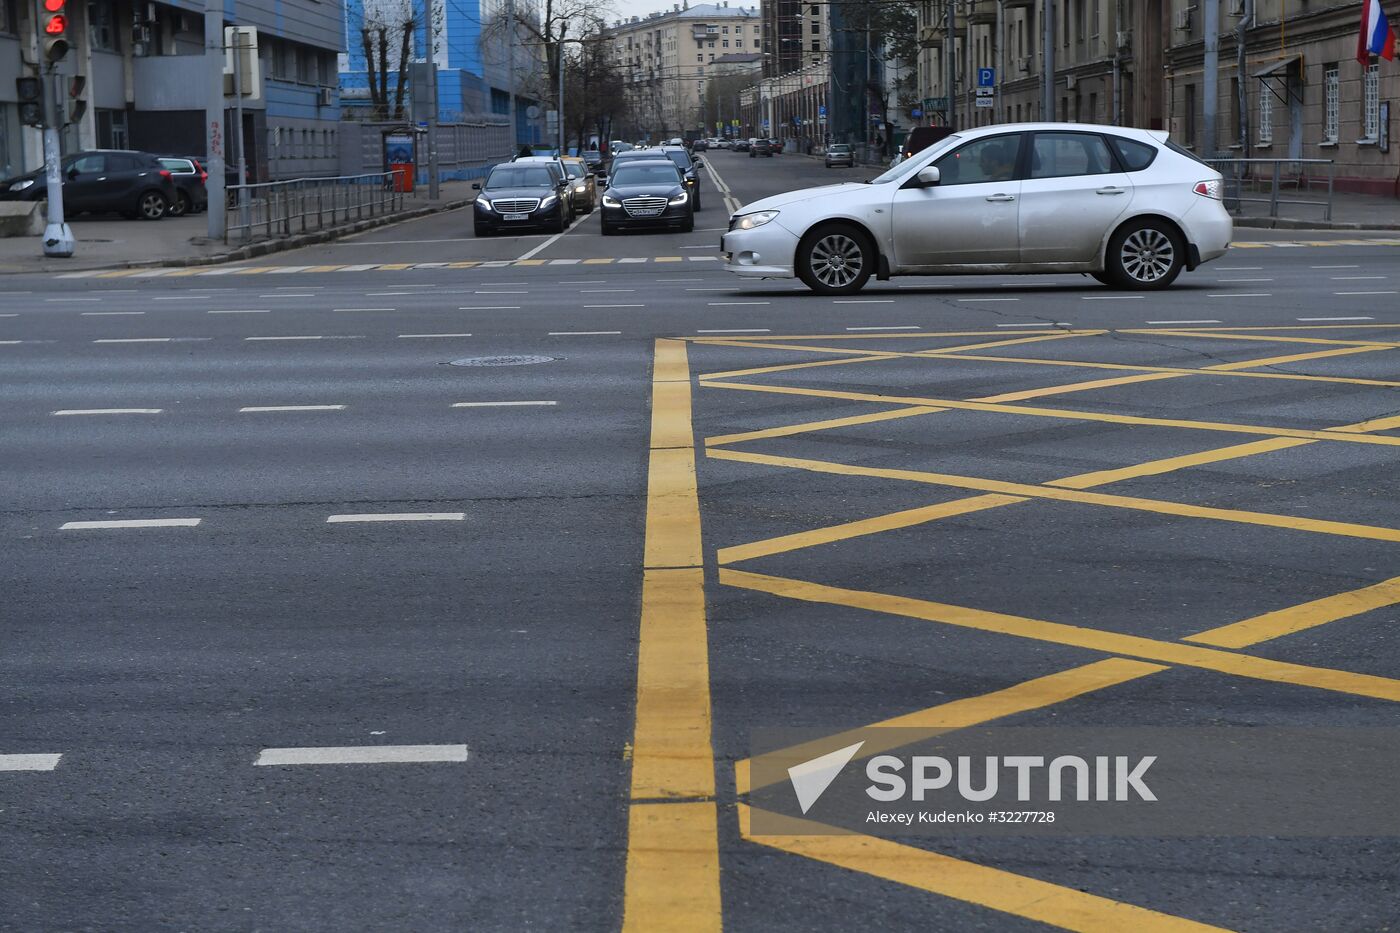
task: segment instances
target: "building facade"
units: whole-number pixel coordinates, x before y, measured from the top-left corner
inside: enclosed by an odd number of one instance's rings
[[[685,135],[713,135],[713,126],[707,126],[705,102],[710,78],[733,73],[736,67],[753,68],[763,60],[720,60],[734,53],[763,53],[763,24],[758,7],[731,6],[724,0],[720,4],[674,5],[672,10],[615,22],[608,32],[616,62],[624,79],[631,125],[619,129],[627,138],[656,140]]]
[[[539,16],[534,4],[521,0],[516,3],[515,41],[509,41],[509,25],[502,0],[345,0],[344,41],[347,50],[338,63],[342,97],[348,119],[364,119],[370,117],[369,64],[362,41],[362,30],[385,27],[389,47],[388,82],[391,97],[394,93],[403,23],[412,22],[410,62],[428,62],[425,12],[431,9],[434,20],[433,66],[437,69],[438,119],[445,123],[473,123],[515,117],[518,144],[544,142],[545,126],[540,98],[553,98],[552,88],[537,86],[545,67],[544,50],[533,40],[526,22]],[[406,82],[406,97],[427,95],[423,83]],[[410,112],[406,101],[407,118],[427,119],[421,104]]]
[[[127,148],[204,155],[207,70],[205,63],[203,0],[68,0],[70,51],[60,65],[60,73],[85,76],[87,112],[61,134],[64,152],[88,148]],[[342,49],[342,4],[326,0],[226,0],[224,23],[257,28],[260,92],[244,102],[245,153],[252,176],[259,180],[337,173],[337,130],[340,117],[335,58]],[[18,125],[14,77],[35,74],[38,48],[35,4],[26,0],[0,0],[0,161],[9,175],[42,166],[41,131]],[[225,121],[230,157],[236,135],[231,107]]]
[[[923,121],[963,126],[1048,119],[1171,130],[1174,140],[1205,157],[1333,160],[1337,188],[1399,197],[1400,154],[1389,146],[1388,102],[1400,94],[1400,63],[1355,60],[1360,6],[1331,0],[1226,0],[1210,5],[1189,0],[1062,0],[1052,3],[1053,73],[1050,111],[1044,107],[1044,1],[1036,0],[958,0],[950,36],[946,3],[922,2],[919,6],[918,80]],[[1204,14],[1217,8],[1218,48],[1211,71],[1216,94],[1208,107]],[[992,68],[990,84],[979,92],[979,72]],[[947,66],[951,56],[953,82],[950,95]]]

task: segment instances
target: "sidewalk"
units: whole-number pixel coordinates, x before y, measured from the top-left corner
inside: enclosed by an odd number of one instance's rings
[[[77,241],[74,257],[63,259],[45,257],[40,236],[0,238],[0,274],[66,272],[138,266],[191,265],[240,260],[332,239],[343,234],[468,205],[475,197],[469,181],[442,181],[439,200],[429,201],[426,185],[405,196],[404,210],[393,215],[325,231],[239,246],[207,239],[207,215],[203,213],[154,221],[127,220],[114,215],[83,216],[69,224]]]

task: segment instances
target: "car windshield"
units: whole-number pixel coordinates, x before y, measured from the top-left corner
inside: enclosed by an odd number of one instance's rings
[[[681,169],[689,169],[692,163],[688,153],[682,150],[669,150],[664,154]]]
[[[613,183],[617,186],[660,185],[679,185],[679,176],[676,169],[672,166],[638,164],[619,169],[615,174]]]
[[[884,184],[904,179],[928,164],[928,160],[922,157],[943,151],[962,138],[956,135],[949,135],[942,140],[921,151],[914,157],[903,160],[893,167],[880,175],[868,181],[869,184]]]
[[[843,144],[836,144],[831,146],[829,151],[833,153],[845,153],[850,151],[849,145]]]
[[[486,184],[487,188],[551,188],[554,184],[552,174],[544,166],[518,165],[509,165],[496,167],[490,174]]]
[[[601,152],[598,150],[591,150],[585,150],[583,154],[585,158],[596,159],[601,157]]]

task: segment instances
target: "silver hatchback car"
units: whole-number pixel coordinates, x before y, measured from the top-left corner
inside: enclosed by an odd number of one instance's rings
[[[1079,124],[1040,123],[988,126],[959,132],[916,154],[871,181],[797,190],[748,204],[732,216],[721,243],[728,271],[747,278],[799,278],[817,293],[838,295],[856,292],[873,276],[988,273],[1085,273],[1118,288],[1157,289],[1170,285],[1183,269],[1190,270],[1227,252],[1234,224],[1222,203],[1222,175],[1170,141],[1165,132]]]

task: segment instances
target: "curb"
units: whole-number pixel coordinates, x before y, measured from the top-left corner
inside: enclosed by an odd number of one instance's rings
[[[318,231],[256,242],[226,252],[202,256],[150,261],[127,261],[110,268],[147,268],[200,266],[236,262],[334,240],[343,236],[451,210],[456,210],[474,203],[474,197],[450,201]]]
[[[205,266],[236,262],[335,240],[343,236],[468,206],[474,203],[474,197],[452,200],[323,230],[256,242],[223,252],[206,255],[153,260],[117,260],[105,265],[86,267],[72,271],[102,271],[122,269]],[[41,269],[0,269],[0,276],[28,274],[46,271]]]
[[[1259,229],[1300,230],[1385,231],[1400,230],[1400,223],[1389,224],[1385,223],[1368,224],[1364,223],[1313,221],[1309,221],[1280,218],[1237,217],[1233,219],[1236,227]]]

